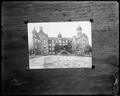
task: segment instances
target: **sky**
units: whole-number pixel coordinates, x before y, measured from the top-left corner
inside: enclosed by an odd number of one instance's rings
[[[43,27],[44,34],[45,32],[48,36],[49,37],[57,37],[60,32],[62,35],[62,37],[67,37],[72,38],[72,37],[77,35],[77,31],[75,30],[79,27],[77,26],[81,26],[82,28],[82,33],[85,33],[88,37],[90,46],[91,44],[92,46],[92,39],[91,41],[92,36],[91,27],[91,22],[89,21],[76,21],[78,22],[74,21],[76,22],[47,22],[33,23],[29,23],[27,24],[28,32],[28,40],[29,48],[32,47],[33,44],[32,33],[33,28],[35,27],[36,31],[39,32],[40,25],[42,27]]]

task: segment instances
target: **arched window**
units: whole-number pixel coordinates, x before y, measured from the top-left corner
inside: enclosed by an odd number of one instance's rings
[[[45,38],[43,42],[44,42],[45,45],[46,41]]]
[[[46,49],[46,46],[44,46],[44,49]]]

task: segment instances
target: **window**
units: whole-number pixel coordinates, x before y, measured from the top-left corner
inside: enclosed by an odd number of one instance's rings
[[[46,47],[46,44],[44,44],[44,47]]]
[[[54,44],[51,45],[54,47]]]
[[[61,43],[61,40],[59,40],[59,43]]]
[[[51,49],[54,50],[54,47]]]
[[[38,43],[40,43],[40,40],[38,40]]]
[[[54,43],[54,40],[51,41]]]
[[[46,40],[44,40],[44,45],[46,42]]]
[[[51,40],[49,40],[49,43],[51,43]]]

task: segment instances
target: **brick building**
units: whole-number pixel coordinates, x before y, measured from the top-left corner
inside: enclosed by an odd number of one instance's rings
[[[59,33],[57,37],[48,37],[47,33],[46,35],[45,32],[44,33],[43,29],[41,26],[39,32],[37,32],[35,28],[34,28],[32,32],[33,34],[33,49],[35,54],[42,55],[49,55],[47,54],[52,55],[56,54],[55,53],[55,45],[57,44],[61,46],[64,46],[69,44],[67,43],[71,44],[71,48],[73,52],[79,52],[80,54],[84,54],[85,47],[88,45],[89,45],[89,41],[87,35],[86,37],[85,33],[82,33],[82,29],[80,26],[76,29],[77,33],[77,36],[73,36],[73,38],[63,38],[61,33]]]
[[[51,54],[49,55],[54,55],[55,53],[55,52],[54,48],[57,43],[59,45],[62,46],[68,45],[67,44],[72,42],[72,38],[62,38],[62,34],[60,33],[59,32],[58,37],[48,37],[48,35],[44,33],[42,27],[40,27],[40,31],[38,33],[35,28],[34,28],[32,32],[33,34],[33,49],[35,54],[43,55],[47,54],[45,55]]]
[[[44,33],[42,28],[41,26],[39,32],[37,32],[35,28],[34,28],[32,32],[33,34],[33,49],[35,54],[42,54],[40,55],[48,54],[48,35]]]
[[[89,41],[87,35],[84,33],[82,33],[82,28],[79,26],[76,31],[77,31],[77,35],[75,36],[73,36],[72,41],[72,49],[74,52],[78,52],[77,53],[82,55],[85,54],[86,47],[89,46]]]

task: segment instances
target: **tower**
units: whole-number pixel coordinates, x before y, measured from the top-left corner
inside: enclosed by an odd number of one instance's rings
[[[77,37],[81,37],[82,35],[82,30],[81,26],[78,26],[77,30],[76,28],[77,32]]]
[[[39,32],[43,32],[43,27],[41,25],[39,28]]]
[[[44,34],[43,27],[41,26],[39,26],[38,39],[38,54],[43,54],[41,55],[48,54],[48,36],[45,32]]]
[[[35,34],[38,32],[36,30],[34,26],[32,33]]]
[[[37,48],[36,43],[37,32],[35,28],[35,26],[32,32],[33,36],[33,53],[36,53],[36,46]]]
[[[62,38],[62,34],[60,32],[58,35],[58,38]]]
[[[35,39],[37,36],[37,32],[35,28],[35,26],[32,32],[33,36],[33,48],[35,48]]]

